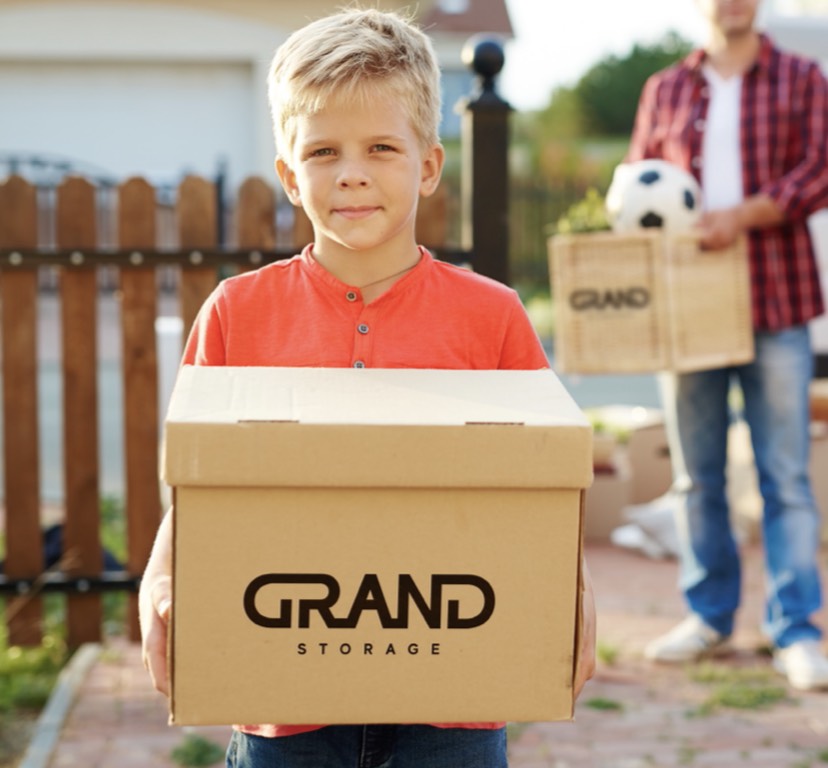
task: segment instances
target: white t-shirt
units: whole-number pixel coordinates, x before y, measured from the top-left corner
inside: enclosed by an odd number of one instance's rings
[[[710,90],[710,98],[702,149],[702,182],[705,209],[714,210],[731,207],[743,201],[742,168],[740,137],[740,124],[742,76],[723,78],[710,66],[705,66],[703,70]]]

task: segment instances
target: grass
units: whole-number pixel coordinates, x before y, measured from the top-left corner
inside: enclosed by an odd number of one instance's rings
[[[596,658],[602,663],[608,666],[614,666],[618,659],[620,652],[619,648],[616,646],[602,641],[598,641],[596,647]]]
[[[695,711],[691,712],[691,716],[707,716],[723,708],[745,710],[755,710],[767,708],[788,699],[788,694],[786,688],[775,683],[771,671],[765,667],[734,668],[706,664],[694,669],[690,677],[695,681],[712,687],[712,692]]]
[[[584,702],[584,705],[588,708],[601,711],[619,711],[623,710],[623,706],[620,702],[604,697],[594,697]]]
[[[197,734],[187,734],[181,744],[172,750],[171,757],[173,761],[182,766],[195,768],[215,765],[224,761],[226,751],[220,746]]]

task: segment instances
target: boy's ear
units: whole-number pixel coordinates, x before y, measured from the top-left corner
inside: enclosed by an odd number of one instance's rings
[[[427,150],[424,154],[422,162],[422,173],[420,185],[420,196],[427,197],[434,193],[439,184],[445,160],[445,150],[441,144],[435,144]]]
[[[277,157],[275,163],[276,172],[282,186],[290,202],[295,206],[300,207],[301,203],[300,194],[294,173],[281,157]]]

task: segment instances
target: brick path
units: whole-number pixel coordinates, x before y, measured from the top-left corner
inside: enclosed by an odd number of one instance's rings
[[[609,546],[589,545],[587,555],[595,584],[599,616],[599,644],[603,658],[596,678],[588,684],[579,702],[574,723],[510,725],[510,765],[514,768],[648,768],[652,766],[815,768],[828,762],[828,694],[788,692],[786,698],[762,709],[717,708],[705,715],[702,704],[715,693],[715,685],[697,680],[699,670],[656,667],[641,659],[641,649],[651,637],[671,627],[683,614],[682,602],[675,591],[675,563],[651,560]],[[137,647],[116,641],[106,646],[77,684],[77,696],[68,703],[68,715],[55,728],[57,744],[50,758],[25,760],[20,768],[119,768],[176,766],[169,754],[190,733],[197,733],[223,746],[230,731],[226,728],[177,729],[166,726],[166,702],[151,690]],[[759,550],[754,545],[745,551],[745,599],[734,638],[735,654],[726,660],[700,668],[733,679],[735,675],[758,677],[764,686],[784,686],[782,679],[772,674],[758,626],[761,615],[762,570]],[[826,625],[825,611],[819,618]]]

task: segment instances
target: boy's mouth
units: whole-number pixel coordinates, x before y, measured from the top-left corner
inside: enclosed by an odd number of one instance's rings
[[[335,208],[333,212],[347,219],[356,220],[366,218],[381,209],[377,206],[346,206],[348,207]]]

